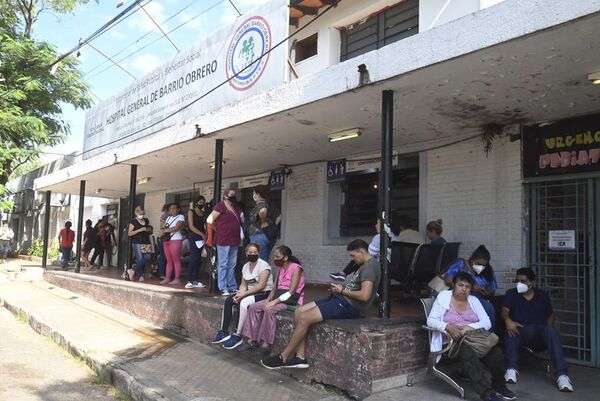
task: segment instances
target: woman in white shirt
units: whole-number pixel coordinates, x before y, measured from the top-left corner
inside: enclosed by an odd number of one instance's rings
[[[224,349],[233,349],[243,344],[241,335],[247,315],[247,310],[250,305],[267,298],[273,287],[273,278],[270,265],[265,261],[259,258],[260,246],[254,243],[249,243],[245,249],[247,263],[243,266],[242,273],[242,281],[239,288],[235,294],[227,297],[224,304],[221,328],[211,343],[216,344],[224,343]],[[229,328],[233,313],[234,307],[238,305],[239,315],[237,328],[235,334],[229,335]]]
[[[175,203],[171,203],[169,206],[169,214],[166,219],[164,225],[160,231],[163,242],[163,247],[167,262],[165,279],[159,283],[163,284],[180,284],[181,268],[181,262],[180,257],[183,238],[181,231],[185,223],[185,218],[180,212],[179,206]],[[175,269],[175,278],[169,282]]]

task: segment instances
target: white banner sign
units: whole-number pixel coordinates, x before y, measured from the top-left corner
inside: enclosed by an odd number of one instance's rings
[[[274,46],[288,36],[289,26],[289,15],[288,2],[284,0],[273,0],[265,5],[241,17],[231,26],[222,30],[182,52],[149,74],[139,79],[122,91],[91,109],[86,115],[84,139],[84,159],[136,139],[178,124],[189,118],[199,116],[283,83],[285,79],[288,47],[286,42],[272,51]],[[181,108],[204,95],[207,95],[184,110],[178,112]],[[156,123],[173,113],[177,114],[164,121]]]
[[[548,248],[551,250],[576,250],[575,237],[575,230],[550,230],[549,233]]]

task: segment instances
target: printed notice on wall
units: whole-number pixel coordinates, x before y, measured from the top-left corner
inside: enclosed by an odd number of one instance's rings
[[[548,238],[548,248],[551,250],[567,251],[576,249],[575,238],[575,230],[550,230]]]

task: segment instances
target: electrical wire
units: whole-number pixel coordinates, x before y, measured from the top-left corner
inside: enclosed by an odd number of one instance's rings
[[[168,35],[174,32],[187,24],[193,20],[201,16],[215,8],[226,0],[221,0],[212,6],[204,10],[198,14],[167,32]],[[121,63],[128,58],[140,52],[155,43],[163,39],[165,37],[161,36],[130,53],[124,56],[117,61],[117,63]],[[106,71],[114,67],[113,65],[110,65],[105,68],[89,77],[87,78],[90,80],[96,77]],[[134,42],[129,46],[127,48],[134,46],[132,45],[138,42]],[[152,32],[149,32],[147,35]]]
[[[321,13],[314,17],[303,26],[276,44],[274,46],[238,72],[187,104],[159,120],[145,127],[112,141],[96,146],[81,152],[75,156],[81,156],[85,154],[116,143],[138,134],[163,122],[196,103],[217,90],[231,81],[260,61],[271,52],[279,47],[311,25],[316,21],[341,2],[341,0],[333,2]],[[144,138],[155,133],[156,132],[152,132],[141,136],[138,139]]]
[[[114,58],[126,50],[130,48],[146,37],[155,31],[149,31],[131,43],[112,55],[111,58],[115,59]],[[164,23],[166,23],[193,5],[198,0],[192,0],[192,1],[165,20]],[[85,75],[88,75],[97,69],[103,66],[109,62],[107,61],[103,61],[95,66],[85,73]],[[219,4],[225,0],[221,0],[216,4]]]

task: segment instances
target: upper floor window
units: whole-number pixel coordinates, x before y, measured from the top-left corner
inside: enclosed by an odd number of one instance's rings
[[[308,37],[299,41],[295,45],[295,63],[297,63],[316,55],[317,55],[318,33],[316,33]]]
[[[382,47],[389,44],[413,35],[417,34],[419,29],[419,0],[406,0],[397,5],[387,9],[369,18],[364,22],[355,24],[341,32],[341,61],[343,61]]]

